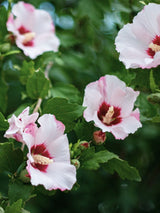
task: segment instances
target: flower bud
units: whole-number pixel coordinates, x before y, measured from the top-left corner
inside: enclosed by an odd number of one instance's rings
[[[150,103],[155,104],[160,104],[160,93],[154,93],[149,95],[148,95],[147,99]]]
[[[88,149],[90,147],[90,143],[86,141],[81,141],[79,144],[79,148],[82,150]]]
[[[80,164],[79,160],[75,159],[73,159],[71,160],[71,164],[72,164],[77,168],[75,169],[79,169],[80,165]]]
[[[19,179],[20,177],[20,181],[21,180],[25,183],[29,183],[30,181],[30,177],[27,170],[25,169],[21,171],[20,175]]]
[[[3,43],[5,44],[1,44],[0,47],[0,52],[4,52],[2,53],[7,52],[10,50],[11,46],[9,43]]]
[[[106,139],[106,133],[105,133],[100,130],[96,131],[93,133],[94,144],[95,143],[96,145],[100,145],[104,143]]]

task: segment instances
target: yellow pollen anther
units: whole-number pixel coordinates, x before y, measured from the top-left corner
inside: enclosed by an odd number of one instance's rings
[[[150,43],[149,46],[150,49],[151,47],[152,51],[156,52],[160,51],[160,45],[154,44],[155,43]]]
[[[35,38],[35,33],[34,32],[31,32],[23,34],[24,38],[23,42],[24,44],[30,41]]]
[[[53,159],[51,159],[47,157],[37,154],[34,155],[34,153],[32,156],[34,160],[34,163],[37,163],[43,165],[47,165],[53,162]]]
[[[103,123],[110,124],[114,119],[112,117],[114,113],[114,107],[112,106],[110,106],[106,114],[105,115],[104,117],[103,115],[103,121],[102,119]]]

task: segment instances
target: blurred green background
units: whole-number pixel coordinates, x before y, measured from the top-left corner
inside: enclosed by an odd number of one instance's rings
[[[118,59],[119,56],[115,49],[114,41],[117,34],[124,24],[131,22],[133,18],[144,6],[140,1],[128,0],[55,0],[48,1],[38,0],[30,1],[26,1],[38,8],[43,9],[49,12],[53,19],[56,27],[56,33],[61,41],[59,52],[54,55],[45,52],[42,63],[40,56],[35,61],[36,67],[46,64],[50,61],[54,61],[54,65],[50,71],[49,76],[54,86],[59,82],[72,84],[79,89],[81,96],[79,102],[82,103],[84,89],[87,84],[98,79],[105,74],[110,74],[118,76],[121,80],[125,81],[127,85],[142,92],[135,105],[140,108],[143,127],[137,131],[134,135],[131,135],[123,141],[116,141],[109,133],[105,145],[107,149],[117,154],[123,159],[128,161],[130,165],[135,166],[139,171],[142,178],[142,182],[134,182],[123,180],[116,174],[110,175],[103,166],[97,171],[90,171],[79,169],[77,173],[77,178],[79,186],[77,189],[67,193],[58,191],[52,196],[45,195],[38,190],[38,195],[27,203],[25,208],[32,213],[82,213],[118,213],[159,212],[160,206],[160,143],[160,127],[158,123],[151,122],[151,118],[159,114],[159,106],[150,104],[146,98],[151,92],[149,79],[150,71],[138,69],[134,70],[126,70],[124,65]],[[8,92],[8,103],[5,115],[12,113],[16,110],[19,105],[23,104],[20,93],[23,89],[18,80],[16,69],[13,65],[14,61],[13,57],[8,57],[1,66],[6,71],[5,75],[11,77],[5,79],[10,86]],[[3,193],[7,193],[7,188],[8,178],[5,174],[1,175],[0,188]],[[156,80],[156,84],[160,86],[160,73],[159,68],[155,68],[153,74]],[[23,61],[15,59],[16,63],[20,65]],[[1,4],[7,6],[7,1],[1,2]],[[145,3],[153,2],[160,3],[158,1],[145,1]],[[13,99],[15,93],[17,97],[16,101]],[[14,4],[19,1],[13,1]]]

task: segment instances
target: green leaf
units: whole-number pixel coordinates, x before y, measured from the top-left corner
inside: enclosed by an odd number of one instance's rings
[[[81,163],[81,167],[86,169],[95,170],[99,168],[101,163],[105,163],[105,167],[112,175],[115,170],[123,180],[124,179],[125,179],[137,181],[141,181],[141,178],[136,168],[135,168],[131,166],[125,161],[119,158],[118,155],[115,154],[106,150],[103,150],[95,153],[95,149],[96,148],[92,147],[89,149],[85,150],[82,154],[80,158]]]
[[[6,111],[7,105],[7,95],[8,87],[5,81],[0,77],[0,110],[4,113]]]
[[[27,82],[28,78],[32,76],[35,71],[34,66],[34,62],[32,61],[29,62],[25,61],[24,60],[20,74],[20,80],[23,85],[25,85]]]
[[[1,206],[0,209],[0,213],[5,213],[3,208]]]
[[[148,102],[147,100],[147,96],[146,94],[141,92],[136,102],[136,107],[138,107],[139,108],[141,113],[140,116],[140,120],[142,121],[144,121],[149,120],[147,119],[155,116],[157,112],[156,105],[154,105]]]
[[[35,72],[29,79],[28,79],[26,87],[28,96],[33,99],[44,98],[48,95],[49,86],[50,84],[48,79],[46,79],[44,73],[40,71]]]
[[[9,189],[8,193],[9,199],[11,204],[18,200],[18,199],[22,199],[23,202],[27,201],[35,195],[32,195],[33,187],[33,186],[27,184],[23,184],[23,183],[19,181],[15,181],[15,182],[12,183],[12,181],[9,185]]]
[[[0,143],[0,172],[6,171],[8,172],[15,173],[18,167],[19,167],[23,160],[23,153],[19,148],[17,149],[13,149],[13,143],[6,142],[4,143]]]
[[[9,127],[8,121],[6,120],[5,119],[5,118],[1,112],[0,113],[0,131],[6,131]]]
[[[56,97],[65,98],[71,102],[78,102],[76,103],[80,102],[80,93],[77,88],[70,84],[58,83],[56,83],[52,88],[51,93],[53,97]]]
[[[22,199],[20,199],[18,200],[11,205],[12,206],[7,206],[5,210],[5,213],[22,213]]]
[[[123,180],[124,179],[125,179],[137,181],[141,181],[141,178],[137,169],[129,165],[128,162],[123,160],[119,158],[115,158],[111,160],[107,163],[106,167],[107,171],[111,173],[112,174],[113,174],[115,170]]]
[[[54,114],[56,117],[56,119],[62,121],[66,127],[66,131],[70,131],[75,126],[75,122],[74,121],[82,115],[84,109],[85,108],[80,105],[73,103],[72,104],[67,101],[67,99],[61,98],[53,98],[49,100],[48,100],[46,104],[44,105],[43,114],[48,113]]]
[[[74,129],[76,133],[77,137],[77,139],[89,141],[93,138],[94,127],[95,128],[92,122],[87,122],[83,119],[82,121],[77,122],[75,127]]]
[[[6,7],[1,6],[0,9],[0,15],[1,13],[0,18],[0,40],[3,40],[5,36],[7,33],[6,23],[7,21],[7,12],[5,8]]]
[[[114,158],[118,158],[118,156],[113,153],[106,150],[100,151],[96,153],[95,154],[95,150],[94,147],[90,147],[92,148],[85,150],[85,152],[83,152],[82,157],[79,159],[82,160],[81,158],[83,158],[83,161],[82,168],[94,170],[98,169],[100,167],[100,163],[106,163],[110,160]]]

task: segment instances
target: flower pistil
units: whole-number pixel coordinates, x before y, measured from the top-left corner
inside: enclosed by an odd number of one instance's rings
[[[32,156],[34,160],[34,163],[44,165],[48,165],[53,162],[53,159],[51,159],[47,157],[43,156],[39,154],[33,154]]]
[[[106,114],[104,115],[106,116],[102,116],[102,119],[103,123],[109,124],[115,119],[111,117],[114,115],[114,107],[112,106],[110,106]]]
[[[26,44],[34,39],[36,34],[33,32],[28,32],[22,35],[24,36],[23,44]]]

